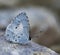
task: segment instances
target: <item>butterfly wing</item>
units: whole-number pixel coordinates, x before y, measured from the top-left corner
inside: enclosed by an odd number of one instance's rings
[[[15,18],[7,27],[5,35],[7,40],[10,41],[14,42],[15,43],[27,44],[29,41],[29,25],[28,16],[27,18],[26,13],[23,12],[21,13],[16,17]]]

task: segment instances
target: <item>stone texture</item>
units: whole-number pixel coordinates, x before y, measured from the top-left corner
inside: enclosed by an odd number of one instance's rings
[[[0,39],[0,55],[59,55],[53,51],[52,50],[48,48],[37,44],[31,41],[30,41],[28,45],[23,45],[11,43],[5,40],[4,36],[1,36]]]

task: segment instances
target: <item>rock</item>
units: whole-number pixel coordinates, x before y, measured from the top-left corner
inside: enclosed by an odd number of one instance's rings
[[[59,53],[60,53],[60,44],[56,44],[50,47],[50,48]]]
[[[0,55],[59,55],[53,51],[52,50],[48,48],[37,44],[31,41],[30,40],[29,44],[26,45],[14,44],[7,41],[6,41],[4,36],[1,36],[0,39]]]

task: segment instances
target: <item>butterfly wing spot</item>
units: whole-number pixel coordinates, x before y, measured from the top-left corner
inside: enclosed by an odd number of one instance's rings
[[[29,20],[26,21],[29,22]]]
[[[23,35],[22,33],[21,35]]]
[[[17,41],[17,39],[14,40]]]
[[[20,36],[17,37],[20,38]]]
[[[18,21],[19,23],[21,22],[19,21]]]
[[[26,13],[25,12],[21,12],[21,14],[26,16]]]
[[[17,27],[14,28],[17,29]]]
[[[26,13],[22,13],[25,15],[26,17]]]
[[[28,16],[25,17],[28,18]]]
[[[9,36],[9,34],[6,35]]]

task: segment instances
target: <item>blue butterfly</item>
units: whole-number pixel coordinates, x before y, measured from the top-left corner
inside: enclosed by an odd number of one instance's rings
[[[27,44],[29,41],[29,26],[30,28],[28,17],[27,17],[25,12],[23,12],[21,13],[14,18],[12,22],[8,25],[5,33],[6,39],[6,40],[10,41],[14,43]]]

